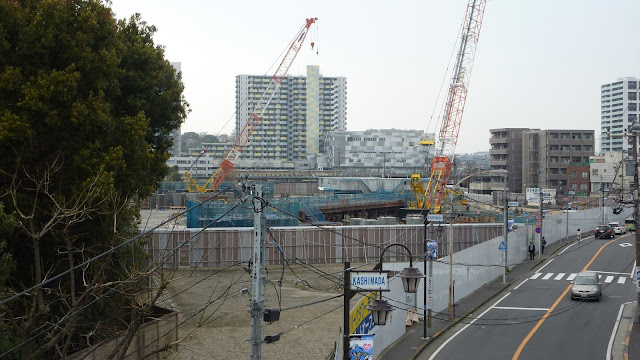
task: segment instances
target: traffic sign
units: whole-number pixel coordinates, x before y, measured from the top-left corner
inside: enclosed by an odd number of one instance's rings
[[[498,250],[502,251],[506,251],[507,249],[507,247],[504,241],[502,241],[499,246],[498,249]]]
[[[535,217],[536,221],[541,220],[541,215],[540,213],[536,213]]]
[[[442,222],[444,221],[443,216],[442,214],[427,214],[427,220],[430,222]]]
[[[541,228],[536,228],[536,233],[540,233],[541,232]]]
[[[509,201],[508,203],[508,207],[518,207],[518,202],[516,201]]]

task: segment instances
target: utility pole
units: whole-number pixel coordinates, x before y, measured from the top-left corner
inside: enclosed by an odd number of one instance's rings
[[[602,206],[601,210],[602,220],[601,224],[605,225],[605,212],[604,195],[603,176],[604,175],[600,175],[600,179],[601,195],[602,193],[601,200],[601,206]]]
[[[427,287],[428,282],[425,282],[423,289],[423,339],[428,339],[427,318]],[[428,217],[428,212],[426,212],[424,220],[424,231],[423,242],[424,248],[423,265],[423,269],[427,274],[427,261],[428,247],[427,242],[428,238],[427,233],[427,225],[429,224]],[[430,275],[430,271],[428,274]]]
[[[506,249],[504,252],[504,263],[503,284],[507,283],[506,282],[506,278],[508,269],[508,256],[507,258],[508,250],[508,207],[507,184],[507,178],[506,174],[503,178],[504,182],[503,202],[504,208],[504,241]]]
[[[266,280],[266,275],[262,270],[265,264],[264,258],[265,246],[263,235],[266,234],[266,217],[263,208],[264,203],[262,185],[252,185],[253,195],[252,200],[254,212],[254,231],[252,275],[252,289],[250,309],[252,330],[250,342],[251,346],[251,351],[250,358],[259,360],[262,359],[261,348],[262,350],[264,324],[263,321],[266,300],[264,296],[264,291]]]
[[[543,228],[543,222],[544,218],[543,213],[543,199],[544,195],[542,186],[539,190],[541,192],[539,193],[540,199],[539,211],[540,215],[540,228],[539,243],[538,250],[539,254],[539,258],[542,258],[542,248]],[[542,181],[540,181],[540,186],[542,185]]]
[[[638,164],[638,152],[637,143],[639,134],[635,131],[638,123],[632,125],[633,152],[634,170],[634,189],[633,193],[634,209],[635,236],[636,256],[636,266],[635,273],[636,271],[637,303],[637,313],[640,320],[640,297],[640,280],[638,280],[638,273],[640,270],[640,231],[637,224],[638,224],[640,208],[640,200],[638,196],[639,183]]]

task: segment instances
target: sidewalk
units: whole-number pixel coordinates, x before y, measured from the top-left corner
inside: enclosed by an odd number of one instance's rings
[[[455,305],[455,317],[453,321],[443,320],[447,317],[446,313],[436,316],[440,319],[432,318],[432,326],[428,329],[429,339],[425,340],[422,338],[424,333],[423,322],[411,326],[403,336],[390,346],[379,356],[380,360],[408,359],[413,360],[432,342],[466,316],[474,312],[480,307],[494,298],[510,285],[520,280],[528,273],[547,259],[575,240],[575,235],[568,240],[558,241],[545,247],[545,253],[541,259],[523,262],[512,267],[507,276],[507,283],[503,285],[501,276],[460,300]],[[636,347],[633,352],[640,360],[640,327],[637,322],[633,328],[637,336]]]

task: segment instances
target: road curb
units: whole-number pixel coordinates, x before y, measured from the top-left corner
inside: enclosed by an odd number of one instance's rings
[[[496,297],[509,287],[513,283],[507,283],[501,288],[493,295],[488,298],[480,304],[469,311],[463,316],[453,321],[447,326],[441,330],[437,332],[432,336],[416,350],[415,354],[407,360],[415,360],[424,350],[430,344],[446,332],[456,325],[462,320],[467,318],[471,314],[477,311],[481,307]]]

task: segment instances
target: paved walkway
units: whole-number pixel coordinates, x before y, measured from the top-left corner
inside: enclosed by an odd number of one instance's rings
[[[545,253],[541,259],[521,263],[512,267],[507,276],[507,284],[503,284],[501,276],[460,300],[455,305],[455,313],[456,317],[452,320],[447,320],[447,311],[432,317],[432,326],[428,329],[429,339],[425,340],[423,323],[412,325],[403,336],[390,346],[379,356],[380,360],[408,359],[413,360],[432,342],[462,319],[475,311],[480,307],[491,300],[510,285],[520,280],[532,270],[567,245],[576,240],[574,235],[568,240],[558,241],[545,247]],[[613,353],[613,360],[640,359],[640,326],[636,318],[632,328],[629,321],[619,327],[619,336],[626,340],[623,347]],[[629,358],[624,357],[628,352]],[[630,308],[629,312],[635,310]]]

